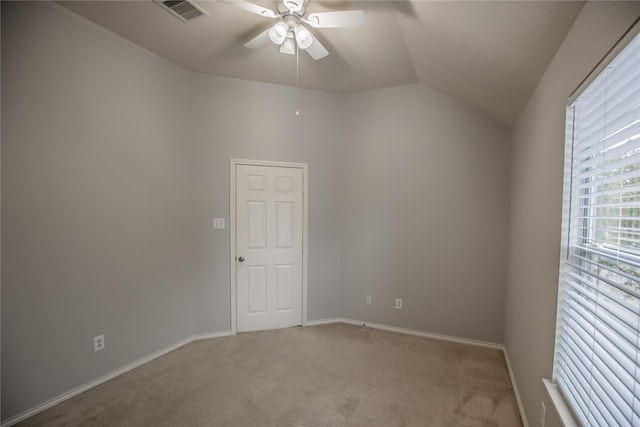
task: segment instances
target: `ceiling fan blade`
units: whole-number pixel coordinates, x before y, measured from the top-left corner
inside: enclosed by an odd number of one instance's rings
[[[245,0],[219,0],[219,1],[255,14],[269,18],[275,18],[280,16],[272,10],[263,7]]]
[[[309,54],[314,60],[318,60],[326,57],[329,53],[325,47],[318,41],[316,37],[311,34],[313,41],[312,43],[306,50]]]
[[[322,12],[310,14],[305,21],[311,26],[317,28],[338,28],[357,27],[361,26],[364,21],[364,12],[361,10],[352,10],[348,11]]]
[[[269,32],[272,28],[269,28],[244,44],[245,47],[253,49],[260,49],[266,45],[270,40],[269,36]]]

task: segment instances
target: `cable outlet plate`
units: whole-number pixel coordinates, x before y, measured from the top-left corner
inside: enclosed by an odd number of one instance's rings
[[[105,342],[104,335],[99,335],[94,337],[93,338],[94,348],[94,352],[96,352],[104,349],[105,347]]]

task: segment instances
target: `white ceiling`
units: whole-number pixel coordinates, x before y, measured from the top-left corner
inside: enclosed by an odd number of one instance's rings
[[[313,33],[331,53],[325,58],[315,62],[303,51],[300,57],[300,87],[342,93],[420,82],[462,101],[507,127],[512,126],[582,7],[583,1],[385,1],[311,0],[307,7],[307,13],[334,10],[363,9],[365,16],[364,26],[354,29],[313,29]],[[279,54],[277,46],[270,44],[258,51],[243,47],[244,43],[275,22],[217,1],[194,0],[211,15],[184,24],[150,0],[140,1],[57,1],[63,6],[141,46],[193,71],[250,80],[296,86],[296,61],[294,56]],[[276,9],[274,1],[254,1],[265,7]]]

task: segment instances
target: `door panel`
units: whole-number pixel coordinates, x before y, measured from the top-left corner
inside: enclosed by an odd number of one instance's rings
[[[281,249],[292,249],[294,241],[294,230],[295,224],[293,220],[294,208],[294,204],[290,202],[276,202],[275,207],[276,217],[275,221],[276,231],[276,248]]]
[[[261,201],[257,202],[247,202],[247,214],[248,222],[247,220],[248,229],[246,234],[247,236],[247,248],[253,250],[266,250],[266,236],[267,232],[266,229],[267,225],[266,210],[266,203]]]
[[[280,311],[293,309],[294,287],[294,271],[295,269],[293,265],[276,265],[276,277],[277,299],[276,310]]]
[[[292,177],[284,176],[279,176],[275,177],[275,187],[276,191],[283,192],[292,192],[294,188],[294,185]]]
[[[302,255],[303,213],[303,170],[298,168],[244,165],[236,165],[236,256],[237,328],[239,332],[293,326],[302,324]]]
[[[247,268],[248,271],[247,280],[248,312],[250,314],[261,314],[265,312],[267,304],[266,303],[266,266],[252,266]]]

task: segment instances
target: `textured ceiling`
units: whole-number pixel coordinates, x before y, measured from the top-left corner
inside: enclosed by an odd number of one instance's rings
[[[581,1],[340,1],[311,0],[307,7],[307,13],[336,10],[363,9],[365,16],[364,26],[354,29],[313,29],[313,33],[331,53],[325,58],[314,62],[304,51],[300,56],[300,87],[342,93],[420,82],[462,101],[503,125],[511,128],[583,5]],[[258,51],[243,47],[244,43],[275,22],[221,2],[194,0],[211,15],[184,24],[150,0],[142,1],[57,1],[61,5],[143,47],[195,72],[294,86],[296,82],[296,56],[279,54],[277,46],[270,44]],[[254,1],[265,7],[276,9],[274,1]]]

